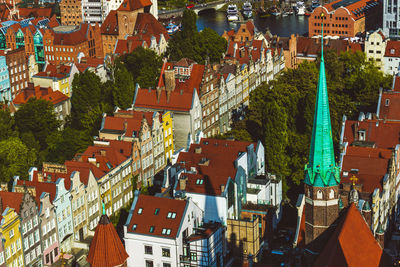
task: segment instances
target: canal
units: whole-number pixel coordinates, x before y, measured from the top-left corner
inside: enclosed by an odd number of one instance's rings
[[[298,33],[300,36],[308,32],[308,17],[302,16],[289,15],[285,17],[280,16],[276,17],[275,16],[271,16],[264,18],[258,18],[257,15],[254,19],[254,23],[257,29],[265,33],[268,29],[272,34],[284,37],[289,36],[293,33]],[[225,30],[236,29],[240,26],[240,23],[234,23],[228,22],[226,16],[225,12],[213,11],[214,10],[209,10],[203,12],[199,14],[197,21],[197,26],[199,31],[207,27],[211,28],[221,35]]]

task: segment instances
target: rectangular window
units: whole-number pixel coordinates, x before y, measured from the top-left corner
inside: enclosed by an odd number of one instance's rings
[[[145,254],[150,255],[154,254],[153,253],[152,246],[149,246],[145,245]]]
[[[165,257],[170,257],[170,249],[166,248],[162,248],[162,256]]]
[[[191,261],[197,261],[197,256],[196,252],[191,252],[190,256],[191,254]]]
[[[149,260],[146,260],[146,267],[154,267],[153,261]]]

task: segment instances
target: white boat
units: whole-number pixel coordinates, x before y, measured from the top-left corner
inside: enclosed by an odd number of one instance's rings
[[[172,23],[169,23],[166,27],[167,32],[170,36],[171,35],[175,33],[179,30],[179,26]]]
[[[250,2],[245,2],[243,5],[243,16],[247,19],[251,18],[252,16],[252,6]]]
[[[235,4],[231,4],[233,5],[228,5],[227,12],[227,17],[228,21],[238,21],[239,19],[239,17],[237,7]]]
[[[304,2],[299,2],[301,1],[297,2],[296,9],[298,11],[295,13],[299,16],[304,16],[305,14],[306,8],[304,4]]]

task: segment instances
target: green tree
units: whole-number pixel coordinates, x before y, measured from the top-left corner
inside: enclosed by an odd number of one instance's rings
[[[3,182],[7,182],[15,176],[19,176],[24,179],[26,179],[28,175],[29,168],[33,166],[36,161],[36,151],[30,149],[17,137],[11,137],[7,139],[0,141],[0,180]]]
[[[155,88],[157,82],[161,71],[162,63],[162,58],[156,54],[153,50],[142,48],[144,47],[137,47],[132,53],[124,55],[121,60],[124,64],[126,68],[132,75],[133,80],[135,85],[137,83],[143,88]],[[118,61],[115,65],[118,66]]]
[[[227,46],[227,41],[223,38],[215,31],[209,28],[206,28],[200,32],[201,43],[202,51],[203,55],[207,55],[209,58],[210,62],[218,62],[222,57],[222,53],[226,52]]]
[[[36,141],[39,143],[41,150],[45,150],[47,147],[46,138],[52,133],[58,130],[60,126],[60,121],[58,120],[54,111],[54,107],[52,103],[48,101],[42,99],[30,98],[27,103],[22,105],[15,114],[15,120],[17,128],[21,136],[22,135],[27,133],[31,133]]]
[[[4,110],[2,109],[0,109],[0,140],[4,140],[10,138],[8,137],[16,136],[17,134],[15,130],[15,122],[13,117],[12,117],[10,112],[8,108]]]
[[[115,71],[115,78],[113,90],[112,92],[113,94],[114,105],[123,109],[126,109],[132,106],[133,99],[135,91],[135,86],[131,74],[122,63],[118,63],[118,65]]]
[[[63,163],[67,160],[72,159],[77,152],[83,152],[92,142],[91,135],[88,135],[86,131],[82,131],[68,127],[60,131],[55,132],[47,138],[48,147],[47,156],[47,161]]]

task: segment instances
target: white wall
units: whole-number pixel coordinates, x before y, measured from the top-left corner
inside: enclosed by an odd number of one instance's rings
[[[200,209],[204,211],[204,222],[213,221],[222,222],[223,224],[226,223],[227,215],[228,214],[227,209],[227,198],[220,196],[212,196],[187,192],[186,191],[186,196],[192,198],[193,202],[197,204]]]

